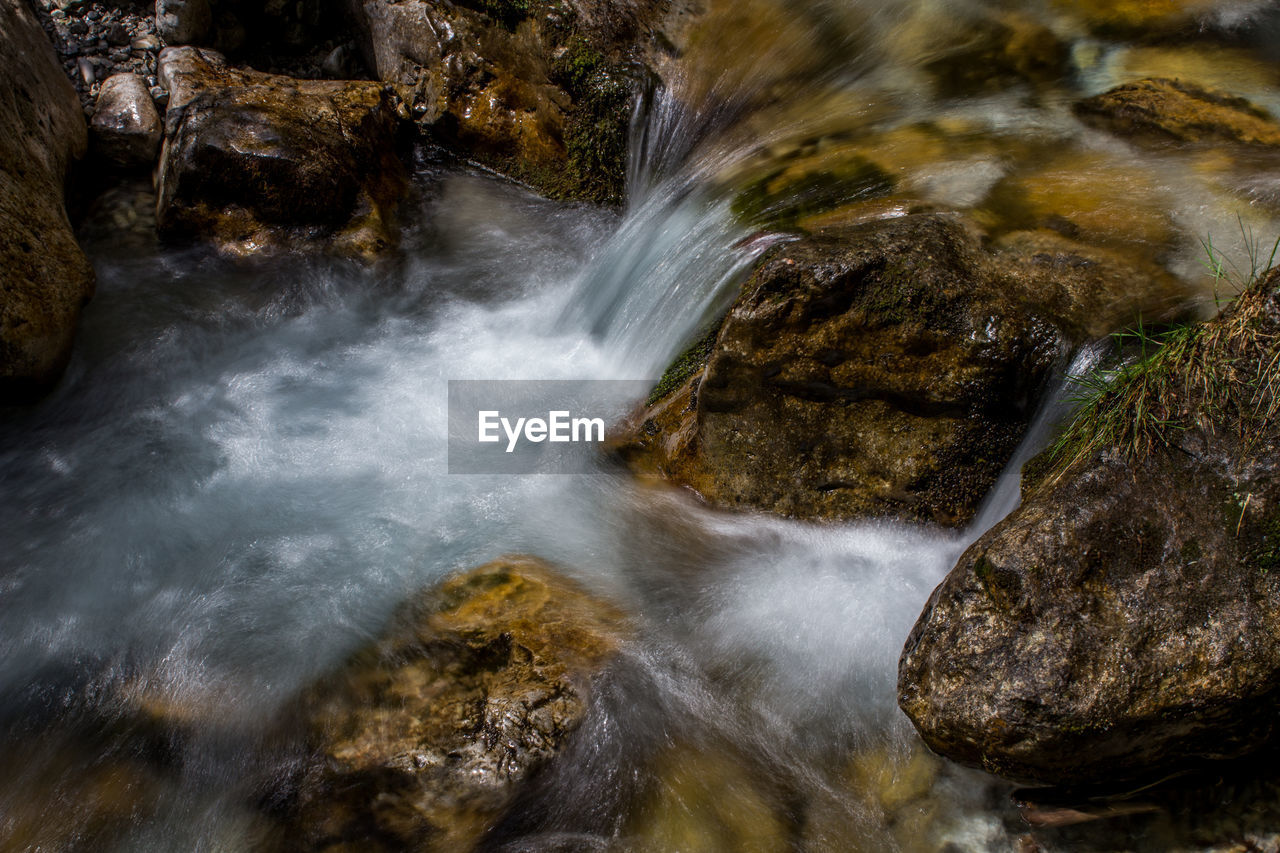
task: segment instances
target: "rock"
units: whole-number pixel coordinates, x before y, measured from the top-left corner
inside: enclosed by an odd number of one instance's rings
[[[109,78],[102,86],[91,125],[94,142],[100,152],[109,158],[124,165],[149,166],[155,162],[163,135],[163,125],[145,81],[136,74],[118,74]]]
[[[772,253],[756,270],[718,332],[705,371],[645,414],[633,440],[620,451],[634,466],[691,487],[715,505],[763,509],[800,518],[847,518],[884,515],[954,525],[968,521],[1017,445],[1064,344],[1062,332],[997,277],[976,242],[954,216],[918,215],[819,232]]]
[[[45,390],[59,377],[68,360],[82,305],[93,293],[95,273],[74,238],[63,203],[65,174],[71,160],[83,155],[88,140],[82,110],[45,34],[25,0],[0,0],[0,75],[6,82],[0,89],[0,400],[9,401]]]
[[[156,0],[155,15],[157,33],[168,45],[186,45],[200,42],[210,34],[213,21],[212,10],[209,0]]]
[[[1050,30],[1026,13],[1011,11],[981,14],[968,14],[953,7],[926,5],[920,6],[905,24],[892,30],[889,36],[889,49],[904,62],[918,63],[924,57],[923,69],[931,75],[940,94],[951,96],[1003,89],[1020,84],[1049,84],[1059,81],[1070,72],[1070,49]]]
[[[574,198],[620,204],[624,188],[626,136],[633,102],[641,83],[630,64],[639,56],[637,45],[664,4],[656,0],[572,0],[563,4],[544,0],[449,4],[426,0],[349,0],[367,63],[380,79],[393,84],[415,118],[441,141],[556,198]]]
[[[1148,780],[1203,760],[1241,756],[1266,742],[1276,728],[1275,705],[1280,689],[1280,433],[1273,420],[1280,312],[1280,272],[1179,346],[1143,378],[1145,421],[1122,393],[1103,401],[1145,441],[1114,445],[1103,433],[1081,431],[1063,470],[1030,477],[1021,507],[975,543],[934,593],[905,645],[899,668],[899,703],[932,749],[947,757],[1019,780],[1076,787]]]
[[[1198,19],[1211,13],[1215,4],[1210,0],[1053,0],[1053,6],[1083,23],[1092,32],[1101,36],[1148,38],[1154,36],[1166,36],[1196,30]]]
[[[1270,114],[1243,98],[1173,79],[1147,79],[1117,87],[1107,92],[1075,104],[1075,112],[1088,122],[1129,138],[1142,138],[1201,144],[1219,144],[1224,143],[1263,148],[1280,148],[1280,126]]]
[[[785,794],[769,783],[776,781],[766,772],[733,754],[732,746],[721,744],[714,749],[681,742],[661,752],[646,770],[650,789],[625,830],[623,850],[652,853],[663,851],[688,851],[692,853],[717,853],[721,851],[740,851],[744,853],[779,853],[795,849]]]
[[[499,817],[523,778],[561,749],[586,712],[591,681],[618,652],[626,637],[624,616],[534,558],[512,556],[449,579],[405,609],[382,640],[354,656],[339,672],[315,685],[299,703],[315,754],[301,777],[287,817],[292,850],[322,850],[343,839],[364,838],[370,850],[464,851]]]
[[[1187,293],[1170,275],[1047,235],[1028,237],[987,253],[956,214],[914,214],[821,230],[776,250],[759,265],[720,327],[673,365],[617,450],[635,471],[690,487],[712,504],[822,520],[884,515],[954,526],[968,522],[1020,441],[1049,375],[1068,343],[1093,339],[1134,314],[1167,318],[1181,310]]]
[[[158,223],[163,235],[211,239],[224,251],[241,255],[266,249],[320,247],[343,256],[374,258],[396,244],[396,208],[407,186],[406,171],[397,154],[397,118],[392,95],[381,84],[358,81],[308,81],[230,68],[218,53],[191,47],[165,49],[160,58],[160,81],[170,91],[158,184]]]
[[[1074,241],[1126,252],[1129,257],[1149,263],[1164,261],[1180,242],[1181,236],[1169,211],[1174,205],[1166,176],[1127,155],[1066,149],[1046,157],[1001,179],[983,202],[978,217],[994,233],[1027,230],[1051,230]]]

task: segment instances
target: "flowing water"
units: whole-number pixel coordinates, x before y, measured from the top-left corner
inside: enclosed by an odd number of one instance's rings
[[[100,277],[68,376],[51,398],[0,421],[0,846],[4,849],[240,850],[259,834],[252,792],[274,759],[267,732],[281,703],[379,630],[396,604],[440,577],[508,553],[538,554],[622,605],[641,623],[640,637],[565,756],[496,835],[509,849],[778,850],[1010,850],[1027,834],[1003,783],[930,757],[895,706],[896,663],[903,641],[930,592],[969,543],[1017,504],[1017,466],[1044,442],[1055,415],[1043,416],[972,528],[952,533],[886,522],[815,525],[706,509],[688,494],[643,486],[607,465],[582,476],[449,476],[445,470],[447,380],[653,378],[728,301],[754,257],[781,237],[742,219],[733,188],[788,169],[838,182],[842,164],[875,154],[898,186],[879,216],[916,204],[968,209],[999,231],[1027,212],[1001,207],[1011,185],[1043,192],[1078,232],[1164,265],[1205,298],[1199,239],[1240,252],[1239,225],[1274,234],[1275,181],[1208,155],[1140,150],[1076,123],[1068,105],[1141,69],[1187,64],[1227,76],[1262,105],[1280,106],[1268,19],[1257,4],[1218,4],[1205,13],[1206,27],[1243,29],[1178,48],[1131,46],[1090,36],[1046,6],[1019,12],[1050,25],[1070,50],[1069,70],[1053,80],[951,81],[934,70],[952,33],[999,16],[1007,6],[903,0],[750,2],[715,5],[635,125],[630,208],[623,214],[549,202],[490,175],[422,159],[403,262],[370,270],[322,260],[237,264],[85,229]],[[1045,849],[1152,849],[1153,824],[1127,823],[1093,837],[1038,836]],[[838,187],[814,216],[866,216],[866,198]],[[191,724],[182,738],[138,724],[138,705]],[[139,738],[165,761],[142,759]]]

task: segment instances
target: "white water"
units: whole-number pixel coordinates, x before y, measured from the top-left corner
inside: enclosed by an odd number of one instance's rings
[[[1007,849],[1019,831],[999,785],[975,773],[942,766],[919,807],[934,809],[927,834],[903,837],[884,808],[841,781],[850,756],[879,752],[890,769],[918,754],[919,744],[895,705],[894,682],[901,645],[930,592],[968,543],[1017,504],[1017,467],[1045,438],[1048,420],[1039,423],[972,529],[955,535],[886,522],[824,526],[709,511],[685,493],[656,492],[606,468],[586,476],[460,477],[445,473],[446,384],[449,379],[652,378],[727,300],[750,261],[771,242],[735,224],[711,181],[755,149],[717,142],[706,126],[733,123],[715,111],[659,100],[631,176],[638,189],[626,216],[542,201],[496,179],[455,171],[429,173],[403,268],[370,272],[319,262],[233,268],[180,252],[130,254],[96,246],[100,280],[68,378],[49,400],[0,422],[0,741],[24,750],[0,788],[0,838],[20,826],[31,796],[73,825],[88,821],[95,805],[78,786],[87,769],[126,745],[110,728],[124,697],[142,692],[217,723],[181,745],[163,789],[117,841],[124,850],[243,849],[255,831],[249,791],[262,767],[258,738],[283,700],[376,632],[397,602],[443,575],[514,551],[539,555],[622,603],[643,625],[631,663],[603,697],[580,742],[540,796],[557,807],[510,831],[514,836],[621,838],[633,833],[649,757],[667,743],[731,746],[763,777],[783,776],[828,822],[805,815],[808,849]],[[931,109],[1078,136],[1054,103],[1032,109],[1013,97],[944,105],[912,103],[908,115]],[[1004,165],[984,160],[914,177],[946,197],[969,198]],[[1220,209],[1196,196],[1174,168],[1166,184],[1179,216],[1197,227]],[[863,85],[862,64],[822,70],[822,87]],[[879,3],[874,18],[883,27],[908,4]],[[900,69],[880,69],[877,84],[901,88]]]

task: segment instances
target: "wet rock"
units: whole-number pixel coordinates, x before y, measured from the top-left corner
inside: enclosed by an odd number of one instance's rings
[[[1245,99],[1222,92],[1202,88],[1194,84],[1172,79],[1147,79],[1118,87],[1077,104],[1074,111],[1085,120],[1127,137],[1169,140],[1186,143],[1217,144],[1225,143],[1257,147],[1280,148],[1280,126],[1270,114]]]
[[[950,96],[989,91],[1023,83],[1046,84],[1058,81],[1067,75],[1070,64],[1070,50],[1055,34],[1030,15],[1013,11],[970,17],[953,7],[922,6],[908,23],[893,30],[891,42],[902,42],[897,51],[908,61],[926,57],[923,67],[931,75],[940,94]]]
[[[200,42],[210,34],[213,22],[212,8],[209,0],[156,0],[155,11],[156,29],[160,37],[169,45],[186,45]]]
[[[98,98],[96,110],[91,121],[91,129],[96,149],[110,159],[127,166],[150,166],[156,160],[163,134],[163,125],[145,81],[135,74],[117,74],[108,79],[103,85]]]
[[[379,78],[394,85],[414,117],[441,141],[556,198],[576,198],[615,204],[621,202],[625,176],[626,129],[642,78],[629,65],[640,54],[637,45],[662,5],[654,0],[573,0],[569,3],[531,2],[438,3],[433,0],[349,0],[366,60]]]
[[[1147,262],[1164,262],[1181,238],[1169,211],[1173,205],[1166,179],[1142,162],[1124,155],[1067,149],[1040,160],[999,180],[982,204],[978,219],[994,233],[1025,230],[1050,230],[1076,242],[1124,251],[1131,257]]]
[[[622,614],[533,558],[506,558],[448,580],[406,608],[382,641],[353,657],[345,667],[310,690],[300,705],[315,751],[288,811],[290,850],[329,850],[345,841],[362,841],[364,850],[466,851],[501,814],[525,777],[560,750],[585,715],[591,681],[618,652],[627,635]]]
[[[920,215],[819,232],[777,250],[756,270],[716,336],[705,371],[645,415],[633,442],[621,450],[639,470],[655,472],[692,488],[714,504],[758,508],[802,518],[845,518],[886,515],[958,525],[969,519],[1018,442],[1063,344],[1061,333],[998,280],[974,240],[955,217]]]
[[[381,84],[355,81],[306,81],[231,68],[217,52],[188,47],[167,49],[161,54],[160,79],[169,92],[165,140],[160,164],[158,222],[163,235],[206,238],[231,254],[247,254],[271,248],[322,248],[345,257],[374,258],[396,244],[396,208],[407,186],[405,169],[397,154],[397,118],[392,95]]]
[[[56,381],[68,361],[81,307],[94,291],[94,271],[75,240],[63,205],[64,179],[69,162],[85,153],[87,141],[85,122],[79,103],[44,33],[25,0],[0,0],[0,74],[6,82],[0,89],[0,401],[36,394]]]
[[[1021,507],[972,546],[934,593],[906,643],[899,669],[899,702],[932,749],[950,758],[1019,780],[1074,786],[1147,779],[1202,760],[1236,757],[1257,748],[1273,734],[1280,677],[1280,435],[1274,423],[1276,336],[1280,331],[1279,272],[1214,321],[1154,372],[1143,374],[1145,416],[1116,396],[1109,405],[1153,440],[1143,444],[1086,443],[1065,459],[1066,470],[1033,477]]]
[[[888,516],[957,526],[969,520],[1021,439],[1048,377],[1068,342],[1090,339],[1114,317],[1127,318],[1140,308],[1150,316],[1166,316],[1183,302],[1183,291],[1170,278],[1136,265],[1112,266],[1107,257],[1063,241],[1033,240],[985,252],[959,215],[914,214],[821,230],[772,252],[758,267],[720,327],[674,364],[618,451],[634,470],[690,487],[713,504],[818,519]]]
[[[1209,16],[1215,4],[1209,0],[1117,0],[1054,0],[1053,6],[1084,24],[1089,31],[1102,36],[1145,38],[1155,36],[1165,36],[1193,31],[1198,27],[1200,19]]]
[[[651,776],[650,790],[624,833],[625,843],[622,848],[631,853],[663,853],[668,850],[690,853],[776,853],[795,849],[781,791],[771,789],[769,775],[741,760],[725,744],[713,750],[691,744],[680,744],[659,754],[646,772]]]

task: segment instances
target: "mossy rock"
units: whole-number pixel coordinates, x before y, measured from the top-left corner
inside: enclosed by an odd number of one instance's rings
[[[467,851],[501,816],[531,773],[560,753],[587,712],[592,682],[618,655],[630,635],[625,614],[532,557],[508,557],[451,578],[412,601],[398,614],[383,639],[356,653],[345,665],[307,690],[287,717],[308,732],[309,753],[280,813],[285,850],[327,850],[345,841],[360,841],[369,850]]]

